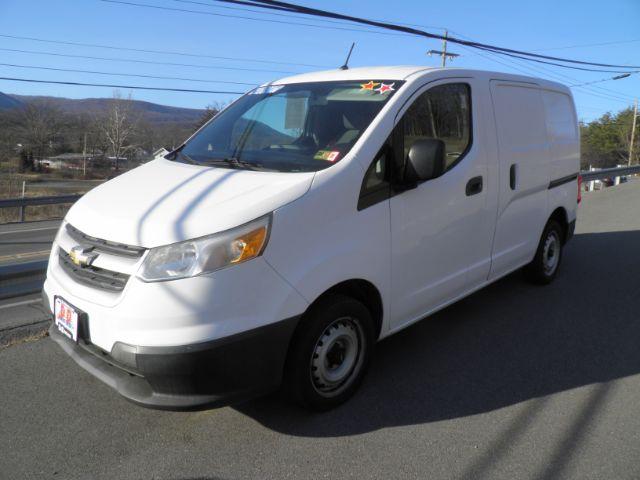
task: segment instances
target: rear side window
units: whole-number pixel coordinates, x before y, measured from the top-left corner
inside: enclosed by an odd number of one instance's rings
[[[435,86],[419,96],[409,108],[403,117],[404,153],[405,158],[414,142],[426,138],[434,138],[442,140],[446,147],[446,166],[449,170],[462,158],[470,146],[471,140],[471,127],[470,88],[468,84],[458,83]]]

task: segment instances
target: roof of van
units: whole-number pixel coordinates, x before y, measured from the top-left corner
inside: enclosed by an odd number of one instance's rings
[[[346,70],[338,69],[305,73],[280,79],[269,83],[276,84],[352,80],[366,80],[370,79],[381,80],[406,80],[410,77],[419,74],[424,74],[442,70],[453,71],[459,75],[467,75],[484,78],[531,82],[565,90],[569,90],[566,86],[556,82],[544,79],[522,75],[498,72],[460,68],[446,68],[419,66],[404,66],[382,66],[350,68]]]

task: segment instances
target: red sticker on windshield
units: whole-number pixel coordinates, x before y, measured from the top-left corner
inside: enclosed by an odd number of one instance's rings
[[[381,94],[396,90],[393,88],[396,82],[389,84],[382,83],[380,87],[375,90]]]
[[[320,160],[324,160],[332,162],[335,162],[338,157],[341,153],[338,151],[330,151],[320,150],[315,154],[314,159]]]

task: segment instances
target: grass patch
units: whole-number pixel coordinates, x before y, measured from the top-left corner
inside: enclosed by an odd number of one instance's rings
[[[0,342],[0,351],[15,346],[26,343],[34,342],[42,339],[49,336],[47,329],[48,327],[48,321],[47,324],[43,327],[43,331],[35,333],[22,337],[12,338],[5,342]]]

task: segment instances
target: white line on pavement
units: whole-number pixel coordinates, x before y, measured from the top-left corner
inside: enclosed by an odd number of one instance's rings
[[[0,235],[5,234],[12,234],[30,232],[39,231],[52,230],[56,230],[60,227],[58,226],[54,226],[50,227],[43,227],[31,229],[24,229],[8,231],[0,231]]]
[[[27,300],[19,302],[12,303],[10,304],[0,305],[0,310],[3,309],[32,304],[39,303],[43,302],[42,301],[41,299],[30,299],[32,300]]]

